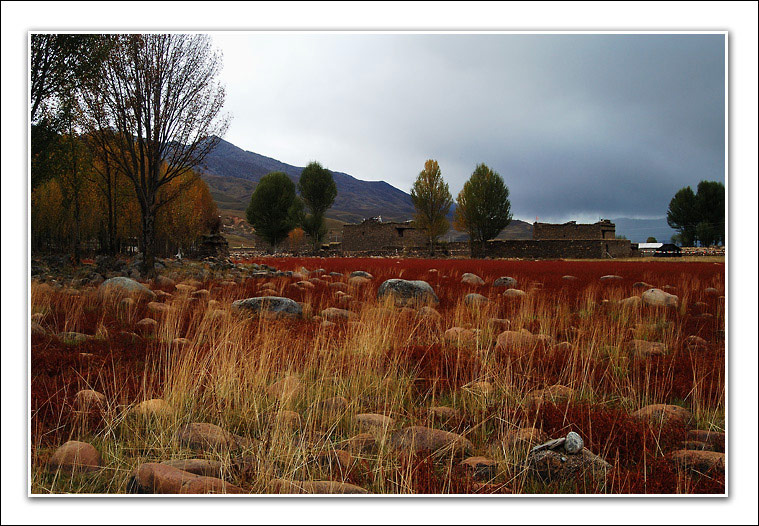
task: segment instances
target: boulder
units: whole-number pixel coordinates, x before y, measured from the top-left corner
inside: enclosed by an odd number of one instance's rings
[[[236,450],[247,446],[251,443],[245,438],[228,432],[214,424],[197,422],[184,425],[179,428],[176,435],[178,441],[181,445],[197,451],[217,451]]]
[[[321,311],[321,315],[325,320],[333,322],[342,321],[346,321],[357,318],[357,314],[348,310],[331,307]]]
[[[642,293],[641,298],[642,302],[648,305],[658,307],[677,307],[678,301],[678,297],[672,294],[670,294],[660,289],[655,288],[651,288]]]
[[[725,454],[720,452],[697,450],[677,450],[672,455],[672,459],[679,468],[702,474],[725,474]]]
[[[633,308],[639,306],[641,302],[641,298],[637,296],[633,296],[620,300],[617,302],[620,306]]]
[[[618,275],[605,275],[601,277],[600,276],[600,280],[606,282],[612,282],[619,281],[623,279],[623,277]]]
[[[669,423],[676,423],[685,424],[689,423],[692,418],[692,414],[686,409],[680,406],[665,404],[653,404],[644,407],[639,410],[632,413],[633,417],[639,420],[648,422],[653,425],[661,425]]]
[[[107,407],[107,400],[104,394],[101,393],[94,390],[86,389],[77,392],[74,397],[73,406],[75,411],[83,413],[97,412],[101,412]]]
[[[57,471],[74,472],[88,472],[97,471],[101,466],[101,456],[99,451],[89,443],[72,440],[66,442],[55,451],[47,464],[48,470],[53,472]]]
[[[143,463],[137,468],[128,485],[131,492],[136,493],[163,494],[240,494],[244,493],[243,489],[215,477],[195,474],[164,463],[151,463]]]
[[[94,336],[72,331],[67,332],[62,332],[57,334],[58,339],[60,339],[64,344],[73,346],[77,346],[94,339]]]
[[[116,298],[130,297],[137,300],[153,300],[157,297],[152,291],[142,284],[132,279],[125,277],[113,277],[104,281],[98,288],[98,292],[101,297]]]
[[[426,281],[418,280],[390,279],[382,283],[378,289],[377,296],[380,300],[386,297],[392,298],[396,306],[404,306],[418,304],[437,304],[439,301],[433,289]]]
[[[566,281],[570,281],[572,282],[579,281],[579,278],[575,276],[571,275],[566,275],[562,276],[562,279]]]
[[[165,465],[198,475],[209,477],[222,478],[222,472],[223,466],[221,462],[213,460],[198,458],[191,459],[179,459],[164,461],[160,464]]]
[[[194,291],[189,295],[193,298],[200,299],[198,300],[208,301],[210,298],[210,291],[206,289],[201,289]]]
[[[163,289],[174,290],[176,282],[172,279],[165,276],[159,275],[154,279],[153,283],[155,287],[159,287]]]
[[[282,297],[269,296],[267,297],[255,297],[234,301],[232,304],[232,311],[254,315],[259,315],[264,314],[276,317],[301,317],[303,312],[300,304],[291,299]]]
[[[499,333],[504,331],[509,330],[511,322],[507,319],[499,318],[488,318],[488,327],[494,332]]]
[[[469,307],[473,307],[482,306],[488,304],[490,300],[486,297],[480,294],[474,293],[470,293],[465,296],[464,300],[464,304]]]
[[[302,422],[301,416],[297,412],[288,410],[280,410],[269,415],[269,419],[270,423],[276,426],[288,428],[300,427]]]
[[[32,336],[43,336],[47,335],[47,331],[38,321],[32,320],[30,324],[30,331]]]
[[[371,282],[371,279],[359,276],[355,276],[348,279],[348,283],[350,286],[357,287],[364,285]]]
[[[653,342],[637,339],[633,339],[627,343],[627,351],[637,358],[646,358],[654,356],[661,356],[665,355],[667,350],[665,344],[658,342]]]
[[[167,313],[172,309],[170,305],[164,303],[156,302],[149,302],[147,305],[147,309],[151,312],[159,314]]]
[[[428,306],[423,306],[418,312],[418,316],[419,316],[430,321],[442,321],[442,315],[436,310],[432,307]]]
[[[334,481],[291,481],[280,479],[273,479],[269,486],[271,493],[278,494],[368,494],[369,492],[365,489],[355,485],[347,483]]]
[[[461,413],[457,409],[446,406],[434,406],[429,408],[429,414],[432,419],[437,420],[444,422],[448,422],[454,420],[459,420],[461,417]]]
[[[533,335],[526,331],[512,331],[508,330],[500,333],[496,339],[496,349],[502,351],[524,351],[532,349],[537,343],[537,341]]]
[[[480,286],[485,284],[484,280],[475,274],[471,273],[463,273],[461,283],[473,286]]]
[[[426,451],[437,453],[451,453],[455,456],[470,455],[474,448],[471,442],[467,439],[458,434],[422,426],[412,426],[404,429],[394,434],[391,440],[391,444],[394,449],[412,453],[418,453]]]
[[[157,330],[159,325],[157,321],[153,319],[149,318],[144,318],[136,323],[136,328],[138,333],[145,334],[154,334]]]
[[[446,330],[444,334],[444,340],[448,343],[455,346],[472,346],[476,345],[477,339],[476,333],[474,331],[460,327],[453,327]]]
[[[688,440],[702,442],[710,445],[717,451],[724,452],[725,448],[725,433],[721,432],[704,430],[690,430],[687,436]]]
[[[511,288],[504,292],[503,296],[508,298],[515,299],[519,299],[523,298],[527,296],[526,292],[519,289]]]
[[[354,455],[376,454],[378,448],[377,439],[370,433],[361,433],[349,439],[344,444],[345,448]]]
[[[503,276],[496,279],[493,283],[493,287],[498,287],[515,288],[519,285],[515,278],[507,276]]]
[[[366,430],[383,432],[390,428],[394,425],[394,419],[385,415],[373,413],[362,413],[354,416],[353,419],[361,429]]]

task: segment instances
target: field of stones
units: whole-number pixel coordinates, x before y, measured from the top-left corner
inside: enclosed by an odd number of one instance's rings
[[[725,263],[450,260],[371,258],[262,258],[232,262],[160,260],[158,277],[142,281],[131,262],[86,261],[79,268],[54,273],[33,264],[31,288],[30,425],[31,493],[164,494],[725,494]]]

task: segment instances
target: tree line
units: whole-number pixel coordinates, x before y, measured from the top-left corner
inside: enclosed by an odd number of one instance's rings
[[[678,231],[671,239],[675,243],[684,246],[694,246],[698,244],[702,246],[725,245],[725,188],[722,182],[704,180],[699,183],[695,194],[690,186],[680,189],[670,201],[667,214],[667,221],[670,227]]]
[[[108,252],[114,253],[125,238],[136,236],[143,259],[142,273],[152,275],[156,253],[188,246],[219,219],[207,187],[196,170],[228,129],[229,118],[221,113],[225,97],[224,87],[216,80],[221,67],[221,54],[212,47],[209,36],[173,34],[75,35],[34,34],[31,38],[30,106],[32,160],[31,165],[33,235],[36,246],[70,246],[75,263],[79,260],[82,241],[96,234]]]

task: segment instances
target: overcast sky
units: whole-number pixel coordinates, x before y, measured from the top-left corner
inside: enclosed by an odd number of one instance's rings
[[[601,217],[664,217],[670,199],[678,189],[704,179],[724,181],[725,140],[724,35],[448,35],[245,33],[212,33],[213,41],[225,54],[222,78],[227,90],[226,110],[234,116],[225,139],[242,148],[300,167],[315,159],[327,167],[366,180],[383,180],[407,192],[428,158],[437,159],[454,198],[477,164],[483,162],[502,175],[510,190],[514,218],[532,221],[594,221]]]

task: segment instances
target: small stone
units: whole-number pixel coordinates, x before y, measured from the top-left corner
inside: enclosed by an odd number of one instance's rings
[[[564,443],[564,447],[565,451],[569,454],[575,454],[580,452],[584,448],[584,443],[582,439],[578,433],[572,431],[567,434],[566,439]]]

